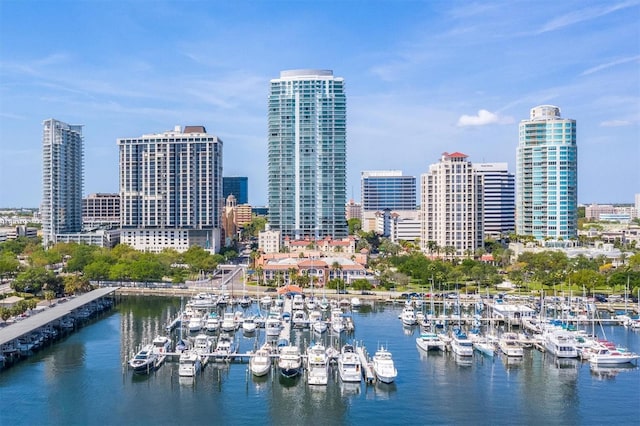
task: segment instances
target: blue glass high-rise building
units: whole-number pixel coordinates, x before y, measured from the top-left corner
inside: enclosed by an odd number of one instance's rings
[[[519,128],[519,144],[517,150],[516,191],[516,233],[522,235],[530,235],[538,239],[569,239],[577,236],[577,163],[576,120],[561,118],[560,108],[556,106],[543,105],[532,108],[530,112],[530,119],[521,121]]]
[[[238,205],[248,204],[248,177],[223,177],[223,198],[226,199],[229,195],[233,194],[236,199]]]
[[[348,233],[345,211],[346,197],[346,101],[343,78],[335,77],[330,70],[303,69],[299,70],[282,71],[279,78],[271,80],[268,104],[268,179],[269,223],[272,230],[280,231],[282,237],[301,238],[345,237]]]
[[[385,170],[383,171],[363,171],[361,174],[361,188],[362,192],[361,197],[363,211],[402,210],[415,210],[417,198],[416,180],[415,176],[403,176],[402,171],[396,170]]]

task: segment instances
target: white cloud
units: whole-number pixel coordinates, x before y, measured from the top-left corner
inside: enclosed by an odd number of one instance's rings
[[[631,125],[631,122],[624,120],[611,120],[607,121],[604,121],[600,123],[601,128],[602,127],[621,127]]]
[[[508,124],[513,123],[513,118],[505,116],[503,117],[497,114],[484,109],[479,110],[477,115],[473,116],[467,115],[463,115],[458,119],[457,126],[461,127],[474,126],[482,126],[492,124]]]
[[[587,8],[576,10],[551,20],[538,30],[538,33],[543,33],[556,30],[586,21],[592,20],[629,7],[634,7],[638,5],[637,1],[634,0],[617,4],[602,6]]]
[[[588,69],[581,73],[582,77],[617,65],[623,64],[640,60],[640,55],[634,56],[620,59],[603,64]]]

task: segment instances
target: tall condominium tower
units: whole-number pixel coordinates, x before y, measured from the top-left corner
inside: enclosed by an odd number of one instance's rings
[[[548,105],[543,105],[530,109],[530,119],[521,121],[519,127],[519,144],[517,150],[516,191],[516,234],[533,236],[537,239],[551,238],[556,239],[568,239],[577,236],[577,164],[576,121],[571,119],[562,119],[559,107]]]
[[[225,201],[229,195],[234,195],[238,205],[248,204],[248,177],[223,177],[223,197]]]
[[[504,237],[515,231],[515,178],[514,174],[509,172],[507,163],[473,163],[473,170],[480,177],[483,190],[483,220],[484,218],[483,231],[486,236],[490,236],[497,239]]]
[[[81,125],[72,125],[53,119],[43,121],[43,198],[41,208],[41,212],[43,235],[43,245],[46,247],[57,242],[57,235],[80,232],[82,228],[83,157],[83,138]]]
[[[481,179],[473,170],[472,163],[467,160],[467,155],[457,152],[450,154],[444,153],[438,163],[430,165],[429,172],[421,176],[421,221],[422,225],[420,241],[423,251],[432,252],[437,245],[441,254],[461,256],[471,253],[483,245],[482,188]],[[448,248],[454,248],[447,254]]]
[[[416,178],[413,176],[403,176],[402,171],[396,170],[387,170],[383,171],[362,171],[361,178],[362,201],[363,211],[400,210],[416,210]]]
[[[169,247],[183,252],[195,244],[215,252],[219,249],[221,238],[221,220],[223,208],[222,187],[222,154],[223,142],[215,136],[207,133],[203,126],[186,126],[183,130],[178,125],[174,130],[158,134],[143,135],[142,137],[118,139],[120,159],[121,232],[121,241],[137,249],[157,252]]]
[[[343,78],[334,77],[331,70],[298,70],[282,71],[279,78],[271,80],[268,107],[268,183],[269,223],[272,230],[281,232],[282,237],[298,238],[346,237],[348,230],[345,215],[346,191],[346,101]]]

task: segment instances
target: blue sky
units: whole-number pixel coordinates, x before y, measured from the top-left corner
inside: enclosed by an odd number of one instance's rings
[[[269,80],[278,77],[280,70],[298,68],[331,69],[346,82],[348,110],[348,194],[359,200],[361,170],[398,169],[418,177],[445,152],[464,151],[472,162],[507,162],[514,172],[519,120],[528,118],[530,108],[544,103],[560,106],[564,117],[578,120],[579,202],[631,202],[640,188],[640,1],[300,1],[34,1],[0,0],[0,206],[38,206],[41,199],[41,122],[49,117],[85,126],[85,192],[118,192],[118,153],[115,139],[170,130],[176,125],[202,125],[224,141],[224,176],[249,176],[249,203],[266,205],[266,108]]]

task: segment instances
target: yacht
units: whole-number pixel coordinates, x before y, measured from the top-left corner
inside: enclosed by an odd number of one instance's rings
[[[279,336],[282,327],[280,319],[274,316],[271,316],[266,320],[265,325],[265,331],[267,336]]]
[[[268,295],[264,295],[260,300],[260,305],[264,308],[270,308],[272,304],[273,299]]]
[[[378,380],[384,383],[392,383],[397,376],[397,371],[394,365],[391,353],[386,349],[384,347],[380,347],[376,352],[373,358],[373,368],[376,376]]]
[[[196,352],[200,356],[203,366],[207,364],[208,359],[209,355],[212,351],[213,342],[209,336],[205,334],[198,334],[195,338],[194,344],[192,350]]]
[[[147,374],[155,370],[157,366],[158,356],[154,351],[154,346],[151,344],[147,344],[142,347],[129,361],[129,366],[133,369],[134,373],[141,374]]]
[[[331,327],[333,331],[337,334],[339,334],[343,331],[345,327],[343,319],[343,313],[341,309],[337,308],[338,309],[333,309],[331,312]]]
[[[350,301],[351,305],[351,306],[353,309],[357,309],[361,307],[362,305],[362,304],[361,300],[357,297],[352,297]]]
[[[445,343],[438,337],[436,333],[430,332],[422,332],[416,340],[416,344],[418,348],[422,350],[427,352],[433,350],[438,350],[445,351]]]
[[[292,309],[293,311],[298,310],[300,310],[304,309],[304,300],[301,294],[296,294],[293,296],[292,303]]]
[[[309,310],[310,312],[316,309],[316,300],[314,296],[312,296],[305,299],[305,306],[308,312]]]
[[[524,351],[522,345],[519,343],[517,333],[507,332],[503,333],[498,342],[498,345],[503,354],[509,357],[520,357],[524,356]]]
[[[199,373],[202,367],[200,355],[199,355],[194,351],[188,350],[183,352],[180,356],[179,361],[179,377],[195,377],[197,373]]]
[[[311,385],[327,385],[328,381],[328,362],[325,347],[320,343],[314,343],[307,350],[307,382]]]
[[[451,347],[453,352],[457,355],[463,357],[468,357],[473,355],[473,342],[469,339],[465,333],[460,330],[456,330],[453,334],[451,342]]]
[[[270,347],[266,344],[259,349],[253,355],[250,359],[249,364],[250,369],[253,375],[258,377],[265,376],[269,371],[271,367],[271,358],[269,348]]]
[[[354,346],[346,343],[342,348],[337,361],[340,379],[344,382],[360,382],[362,373],[361,368],[361,364],[359,356],[356,354]]]
[[[199,313],[195,312],[191,318],[190,318],[187,326],[189,331],[190,332],[195,333],[199,332],[202,328],[203,324],[203,318]]]
[[[254,333],[255,332],[257,328],[257,324],[254,317],[250,315],[250,317],[245,318],[242,323],[242,325],[243,333],[248,334]]]
[[[233,313],[231,312],[224,312],[222,322],[220,327],[222,331],[226,332],[230,332],[235,331],[236,327],[235,317]]]
[[[591,365],[617,365],[631,363],[640,358],[640,355],[629,352],[623,352],[613,348],[610,348],[604,345],[599,345],[590,350],[589,353],[588,359]]]
[[[319,305],[319,306],[323,312],[329,309],[330,305],[330,304],[327,298],[325,297],[323,297],[320,302]]]
[[[417,320],[414,308],[410,305],[406,305],[403,309],[401,316],[401,318],[403,325],[408,326],[413,326],[417,324]]]
[[[303,310],[294,310],[292,316],[292,324],[294,328],[303,328],[307,326],[308,324],[308,319],[305,311]]]
[[[481,337],[474,340],[472,345],[474,350],[476,350],[485,355],[492,357],[495,355],[495,345],[489,338]]]
[[[278,365],[281,373],[284,377],[290,378],[295,376],[299,374],[302,365],[302,361],[300,352],[297,346],[286,345],[280,348],[280,353]]]
[[[158,335],[152,342],[153,348],[153,352],[157,355],[158,359],[157,364],[158,366],[162,364],[165,360],[168,352],[170,352],[171,341],[168,337]]]
[[[220,362],[221,361],[228,361],[229,357],[233,352],[233,344],[232,339],[230,335],[226,333],[222,333],[219,337],[215,350],[214,354],[216,361]]]
[[[319,311],[312,311],[309,315],[309,321],[310,325],[314,332],[321,334],[327,331],[327,324],[322,318],[322,313]]]
[[[247,308],[251,305],[252,301],[250,297],[246,294],[241,298],[239,303],[242,308]]]
[[[215,332],[219,329],[220,325],[220,319],[217,313],[211,312],[208,316],[205,325],[206,330],[209,332]]]
[[[544,345],[547,351],[559,358],[576,358],[578,355],[576,344],[576,339],[573,333],[562,330],[552,330],[544,333]]]

